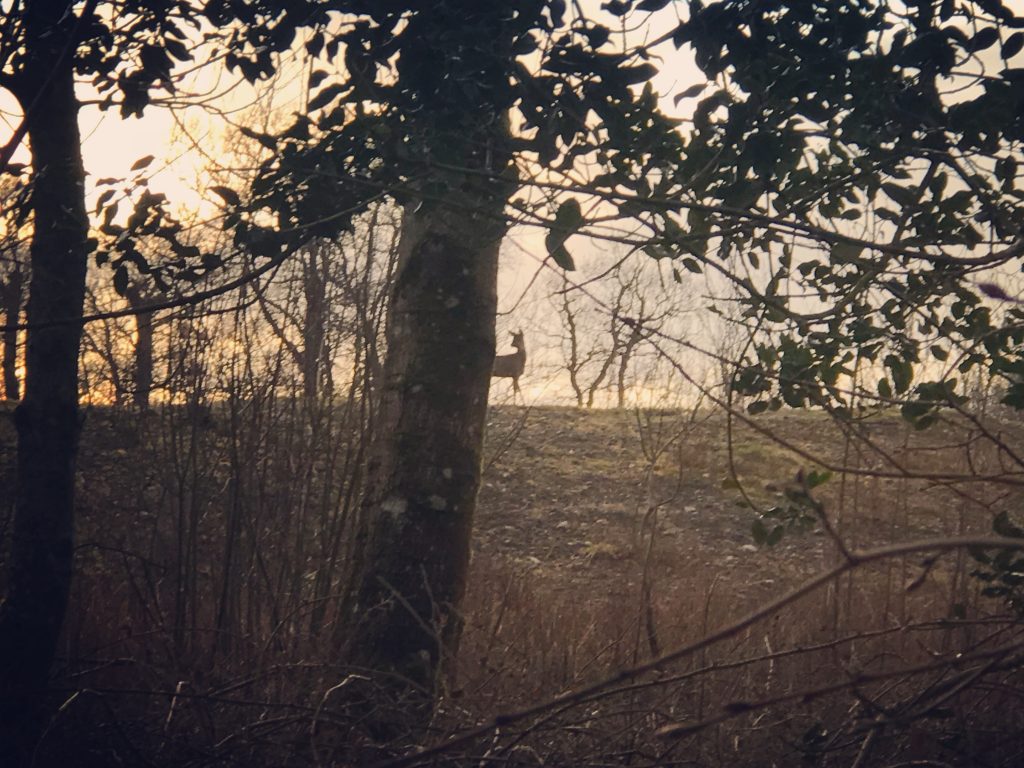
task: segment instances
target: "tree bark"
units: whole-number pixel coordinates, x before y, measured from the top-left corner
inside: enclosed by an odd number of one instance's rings
[[[3,333],[2,371],[4,386],[4,397],[9,400],[20,400],[20,384],[17,373],[17,353],[18,331],[9,327]],[[3,309],[6,326],[16,326],[20,318],[23,289],[23,280],[20,265],[16,263],[5,281],[2,292]]]
[[[406,207],[391,300],[380,408],[368,468],[368,483],[355,545],[353,577],[344,613],[347,657],[357,665],[376,671],[374,702],[386,726],[402,727],[401,714],[415,721],[431,709],[445,661],[457,645],[461,624],[458,612],[469,564],[470,536],[481,472],[481,459],[490,375],[495,351],[496,282],[499,246],[506,229],[502,214],[508,191],[492,181],[459,178],[443,203],[427,206],[414,201]]]
[[[132,403],[142,411],[148,411],[153,383],[154,357],[154,324],[153,311],[137,311],[134,317],[136,328],[136,338],[134,348],[134,388],[132,394]],[[125,293],[125,297],[133,311],[144,305],[150,299],[144,289],[131,283]]]
[[[302,266],[302,278],[304,305],[304,314],[302,331],[303,345],[301,357],[303,396],[308,408],[312,408],[321,393],[320,381],[322,370],[325,366],[326,322],[326,302],[328,275],[326,273],[326,258],[324,243],[314,242],[307,247]]]
[[[34,177],[31,281],[27,306],[26,373],[23,401],[16,410],[18,448],[15,517],[6,599],[0,613],[0,740],[18,751],[23,762],[37,737],[38,712],[64,618],[71,576],[75,463],[80,425],[78,409],[78,364],[87,257],[88,222],[84,202],[84,177],[72,66],[74,18],[67,1],[42,0],[28,5],[24,18],[25,56],[22,70],[13,77],[15,94],[26,113]]]
[[[626,378],[633,351],[642,338],[641,326],[637,325],[632,328],[626,341],[622,346],[620,354],[616,385],[617,401],[617,406],[620,410],[625,407],[626,393]],[[643,317],[641,304],[641,321]]]

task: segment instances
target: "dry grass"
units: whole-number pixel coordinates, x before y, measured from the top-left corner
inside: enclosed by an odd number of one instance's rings
[[[40,752],[40,765],[361,765],[421,743],[438,744],[480,725],[480,733],[425,761],[436,765],[655,766],[1014,766],[1024,760],[1021,623],[997,600],[980,597],[971,557],[955,549],[936,559],[917,553],[881,559],[821,584],[801,599],[702,646],[698,643],[843,560],[833,541],[821,532],[788,533],[774,549],[754,548],[749,529],[758,511],[791,498],[800,472],[837,463],[866,474],[835,475],[813,495],[849,547],[861,548],[922,537],[988,533],[993,513],[1015,506],[1020,496],[1007,484],[938,482],[942,474],[990,474],[1005,463],[1005,451],[970,436],[963,423],[915,434],[887,415],[868,424],[869,443],[849,438],[819,414],[779,415],[758,422],[786,445],[744,425],[733,425],[731,458],[722,417],[692,420],[678,413],[497,409],[491,421],[489,467],[482,495],[461,651],[431,734],[393,734],[381,749],[360,728],[361,713],[341,705],[352,671],[334,665],[333,590],[321,602],[309,597],[322,554],[319,516],[299,527],[294,506],[330,480],[323,466],[299,495],[294,467],[303,461],[284,415],[237,437],[248,445],[250,486],[241,495],[223,425],[194,434],[201,461],[176,476],[167,460],[169,418],[140,424],[111,412],[90,420],[82,463],[79,568],[63,649],[63,705]],[[230,531],[238,536],[234,571],[224,565]],[[895,465],[928,478],[888,477]],[[228,515],[232,499],[245,505],[241,521]],[[328,607],[315,633],[311,619],[320,604]]]

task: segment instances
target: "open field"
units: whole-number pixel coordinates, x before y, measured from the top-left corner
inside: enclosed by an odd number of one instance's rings
[[[965,473],[965,466],[980,476],[999,468],[1001,452],[965,439],[966,427],[950,424],[916,433],[894,416],[877,416],[861,430],[868,441],[848,438],[821,413],[779,413],[756,421],[777,440],[720,415],[507,407],[492,410],[461,651],[429,743],[518,712],[435,758],[438,765],[823,765],[1014,765],[1024,758],[1024,712],[1020,706],[1021,626],[998,600],[980,597],[973,561],[963,552],[902,554],[850,570],[762,619],[729,631],[729,625],[843,561],[844,555],[820,523],[803,532],[789,531],[773,548],[756,545],[751,530],[757,512],[798,499],[810,473],[829,465],[923,478],[835,475],[810,493],[846,548],[862,549],[914,539],[990,533],[993,513],[1020,505],[1008,484],[939,482],[939,475]],[[329,553],[324,540],[344,495],[322,454],[305,466],[286,414],[255,420],[244,430],[216,410],[211,424],[197,425],[172,410],[149,418],[96,408],[87,419],[80,470],[78,577],[63,642],[65,705],[48,735],[46,759],[84,765],[357,765],[380,757],[333,695],[349,671],[332,666],[338,569],[319,594],[314,586]],[[12,429],[4,423],[0,477],[9,489],[13,468]],[[635,674],[621,674],[681,649],[677,657]],[[1012,446],[1016,427],[1002,424],[999,438]],[[725,630],[719,641],[699,646],[700,638]],[[563,704],[526,712],[557,696]]]

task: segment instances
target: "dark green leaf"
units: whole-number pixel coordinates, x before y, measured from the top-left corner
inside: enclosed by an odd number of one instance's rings
[[[829,481],[832,476],[832,472],[828,471],[819,471],[813,470],[807,475],[806,480],[807,486],[812,489],[820,486]]]
[[[634,85],[651,80],[658,73],[657,69],[653,64],[645,63],[631,67],[623,67],[616,70],[616,81],[628,85]]]
[[[655,260],[668,259],[672,258],[676,254],[673,250],[663,245],[657,243],[645,245],[642,250],[647,255]]]
[[[559,228],[573,233],[581,227],[584,222],[579,201],[574,198],[570,198],[561,204],[555,215],[555,226]]]
[[[908,189],[892,183],[886,183],[882,185],[883,192],[900,205],[905,207],[912,206],[917,202],[918,192],[913,189]]]
[[[240,198],[237,192],[226,186],[220,185],[210,187],[210,190],[221,197],[227,204],[236,206],[240,204]]]
[[[893,383],[896,392],[900,394],[904,393],[908,390],[913,379],[913,366],[907,361],[894,355],[888,355],[884,361],[886,366],[889,370]]]
[[[863,250],[861,246],[853,243],[845,242],[839,242],[831,246],[830,253],[831,262],[838,264],[844,264],[853,262],[857,260]]]
[[[1009,59],[1021,52],[1024,47],[1024,32],[1015,32],[1003,43],[1001,53],[1004,59]]]
[[[101,194],[97,201],[95,209],[97,215],[103,207],[111,198],[115,194],[115,190],[108,189]]]
[[[305,47],[310,56],[317,57],[324,47],[324,36],[323,32],[318,30],[318,31],[314,33],[306,43]]]
[[[121,296],[125,296],[129,282],[129,275],[126,267],[122,264],[115,269],[113,277],[113,285],[116,292]]]
[[[179,41],[165,37],[164,41],[164,45],[168,53],[177,60],[183,62],[191,61],[193,57],[186,46]]]
[[[558,266],[567,271],[575,271],[575,266],[574,262],[568,251],[562,243],[549,251],[549,255],[551,256]]]
[[[579,202],[574,198],[570,198],[561,204],[556,212],[554,221],[550,230],[545,239],[546,246],[548,253],[561,268],[571,271],[575,269],[574,261],[564,245],[567,240],[578,231],[584,222]]]
[[[268,149],[273,150],[277,149],[277,142],[275,138],[266,134],[258,132],[245,126],[240,126],[239,131],[247,137],[257,141],[263,146]]]
[[[616,16],[623,16],[630,12],[631,4],[628,0],[609,0],[609,1],[601,4],[601,8]]]
[[[677,107],[681,100],[695,97],[702,93],[707,88],[707,83],[699,83],[686,89],[673,97],[673,102]]]
[[[307,111],[312,112],[322,108],[329,104],[345,91],[348,90],[348,86],[336,83],[329,86],[320,91],[315,97],[311,98],[307,106]]]
[[[997,28],[993,27],[986,27],[978,31],[970,41],[968,49],[975,53],[989,48],[999,40],[999,33]]]

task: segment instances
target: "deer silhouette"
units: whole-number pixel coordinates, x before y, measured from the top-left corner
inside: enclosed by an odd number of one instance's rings
[[[512,345],[516,352],[505,355],[499,355],[495,357],[492,373],[492,378],[512,378],[514,394],[520,394],[519,379],[524,370],[527,356],[524,340],[524,335],[521,331],[511,332],[512,338]]]

